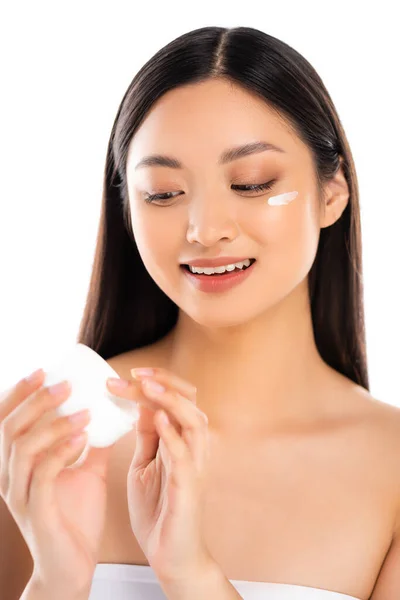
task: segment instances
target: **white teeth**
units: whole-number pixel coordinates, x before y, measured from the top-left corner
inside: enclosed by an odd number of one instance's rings
[[[195,267],[189,266],[189,270],[193,273],[200,273],[204,274],[209,275],[216,273],[223,273],[227,271],[232,271],[236,268],[243,269],[243,267],[248,267],[251,263],[250,259],[243,260],[245,261],[218,267],[213,268],[209,268]]]

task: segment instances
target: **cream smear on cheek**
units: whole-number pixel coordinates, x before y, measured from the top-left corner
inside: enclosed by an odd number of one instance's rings
[[[291,191],[293,192],[284,193],[274,196],[268,199],[268,204],[272,206],[275,206],[286,205],[293,201],[298,195],[298,191]]]

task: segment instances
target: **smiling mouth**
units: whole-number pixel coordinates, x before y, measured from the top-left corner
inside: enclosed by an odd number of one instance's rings
[[[257,260],[253,258],[249,260],[251,261],[249,266],[240,268],[236,267],[235,268],[234,270],[226,271],[222,273],[214,273],[210,274],[202,273],[196,273],[192,272],[189,268],[189,265],[184,264],[179,266],[189,272],[191,275],[195,275],[205,277],[222,277],[227,276],[233,273],[243,272],[244,271],[250,268],[256,261]]]

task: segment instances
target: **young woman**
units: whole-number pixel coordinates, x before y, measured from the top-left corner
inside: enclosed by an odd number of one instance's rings
[[[88,419],[75,426],[60,418],[37,435],[30,427],[41,412],[68,397],[68,389],[55,396],[44,386],[42,370],[33,382],[22,380],[4,397],[0,410],[2,424],[1,487],[8,553],[1,558],[5,598],[80,600],[176,599],[329,600],[397,600],[400,596],[400,409],[370,396],[365,345],[359,193],[351,151],[334,105],[320,77],[304,57],[280,40],[250,27],[206,27],[184,34],[159,51],[137,73],[122,100],[111,132],[106,161],[102,210],[90,288],[78,338],[105,358],[127,385],[110,391],[139,403],[140,417],[136,429],[108,449],[91,449],[83,465],[75,469],[62,468],[81,453],[85,438],[72,447],[69,438],[87,425]],[[136,367],[156,368],[152,377],[130,371]],[[164,393],[146,388],[146,378],[164,386]],[[159,419],[165,412],[169,426]],[[9,574],[18,573],[18,584]]]

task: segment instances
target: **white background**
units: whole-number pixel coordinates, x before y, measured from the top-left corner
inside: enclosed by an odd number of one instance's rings
[[[64,346],[75,341],[88,287],[99,216],[107,141],[120,101],[136,72],[155,52],[182,33],[204,26],[251,26],[284,40],[306,57],[320,74],[334,101],[353,151],[360,187],[368,361],[372,395],[386,402],[400,406],[399,375],[399,237],[400,195],[397,177],[399,170],[399,40],[394,2],[379,2],[378,9],[361,2],[272,2],[212,3],[212,10],[203,2],[80,2],[5,2],[0,15],[1,86],[0,299],[0,390],[39,367],[45,367]]]

